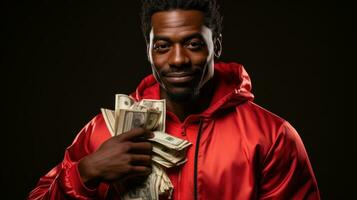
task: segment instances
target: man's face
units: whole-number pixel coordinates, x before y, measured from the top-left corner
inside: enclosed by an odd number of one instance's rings
[[[173,10],[171,11],[164,11],[155,13],[151,18],[152,28],[150,35],[150,43],[148,47],[149,58],[153,69],[153,74],[163,89],[163,92],[173,100],[181,101],[186,100],[190,100],[198,96],[201,88],[213,75],[213,60],[214,54],[212,36],[212,31],[204,25],[204,13],[194,10]]]

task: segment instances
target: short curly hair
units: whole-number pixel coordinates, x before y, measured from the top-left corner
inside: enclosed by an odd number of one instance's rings
[[[202,11],[205,16],[205,25],[212,30],[214,38],[220,35],[222,31],[222,24],[223,18],[219,12],[219,6],[216,2],[216,0],[142,0],[141,24],[143,33],[146,41],[149,41],[149,36],[151,29],[151,18],[154,13],[161,11],[165,11],[177,9],[188,10],[195,10]]]

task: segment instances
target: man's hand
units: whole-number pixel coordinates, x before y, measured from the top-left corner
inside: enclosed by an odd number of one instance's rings
[[[87,156],[80,160],[78,167],[82,180],[87,186],[94,187],[101,182],[110,182],[116,180],[121,181],[141,178],[151,174],[151,164],[152,144],[146,140],[154,136],[152,132],[143,128],[137,128],[117,136],[112,137],[101,145],[96,152]]]

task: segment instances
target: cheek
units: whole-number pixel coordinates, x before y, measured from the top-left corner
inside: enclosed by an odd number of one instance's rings
[[[206,50],[205,52],[193,53],[190,55],[191,61],[193,65],[204,65],[207,61],[208,56],[208,52]]]
[[[152,57],[154,66],[158,69],[160,69],[165,66],[167,65],[167,63],[168,57],[164,55],[156,55],[154,53]]]

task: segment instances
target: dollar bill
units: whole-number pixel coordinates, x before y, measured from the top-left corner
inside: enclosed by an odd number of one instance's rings
[[[163,132],[158,131],[154,131],[154,138],[150,138],[149,140],[160,144],[174,150],[179,151],[180,151],[186,148],[191,145],[191,143],[185,140],[173,136]]]
[[[116,94],[115,97],[115,122],[114,129],[115,135],[117,135],[121,133],[119,130],[119,124],[118,124],[120,120],[119,119],[121,109],[130,109],[130,108],[134,103],[135,102],[134,99],[127,95],[123,94]]]
[[[127,200],[159,200],[159,196],[160,194],[165,195],[169,197],[172,196],[173,188],[173,186],[169,178],[162,168],[159,166],[154,164],[152,167],[152,172],[149,176],[144,182],[144,183],[139,186],[134,190],[129,191],[123,195],[122,194],[122,199]]]
[[[117,126],[116,135],[118,135],[131,130],[132,129],[142,127],[146,124],[147,118],[147,112],[143,111],[127,109],[120,109],[119,115],[117,119],[118,119]]]
[[[152,168],[152,172],[144,182],[140,185],[134,189],[130,190],[123,195],[121,199],[128,200],[159,200],[158,188],[161,181],[159,176],[160,176],[158,172],[159,171],[153,164]]]
[[[150,109],[148,110],[147,111],[147,117],[146,122],[144,126],[146,129],[150,130],[154,130],[159,125],[159,121],[161,116],[161,112],[157,110]]]
[[[140,101],[139,105],[143,106],[141,107],[155,109],[161,112],[161,117],[160,115],[159,123],[156,129],[155,130],[163,132],[165,132],[166,114],[166,103],[165,99],[158,100],[148,99],[144,99]]]
[[[131,97],[127,95],[123,94],[116,94],[115,97],[115,110],[124,109],[128,109],[134,104],[135,100]]]
[[[160,156],[164,159],[168,161],[174,165],[174,166],[178,166],[177,164],[184,160],[185,160],[186,156],[186,152],[184,150],[180,151],[172,150],[174,149],[169,149],[169,148],[162,145],[153,145],[153,152]]]
[[[169,168],[181,165],[185,163],[186,161],[187,163],[187,158],[186,158],[175,164],[166,159],[165,159],[160,156],[156,154],[153,154],[152,156],[152,160],[159,165],[165,168]]]

